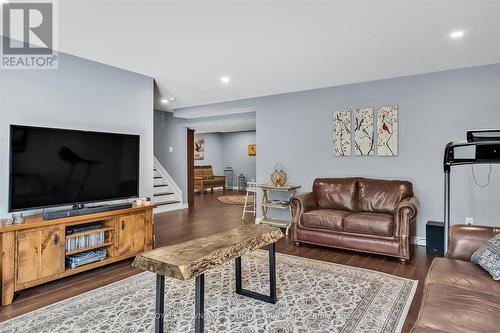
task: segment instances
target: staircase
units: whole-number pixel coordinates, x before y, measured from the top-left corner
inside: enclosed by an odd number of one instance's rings
[[[154,214],[158,213],[186,208],[182,201],[182,193],[180,189],[155,157],[154,161],[153,174],[153,203],[159,206],[154,209]]]

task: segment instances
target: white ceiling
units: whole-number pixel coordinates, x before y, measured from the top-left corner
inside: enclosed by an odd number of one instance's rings
[[[197,0],[170,1],[166,0],[59,0],[59,44],[62,51],[155,77],[160,93],[158,99],[174,96],[178,99],[169,107],[176,108],[295,91],[500,62],[500,0],[305,0],[301,1],[289,0]],[[462,40],[451,40],[449,33],[461,28],[466,32]],[[232,82],[227,85],[220,84],[219,78],[223,75],[231,76]]]
[[[248,112],[250,113],[232,114],[228,114],[221,116],[205,116],[198,118],[193,118],[187,119],[186,124],[187,127],[193,129],[198,133],[209,133],[218,132],[222,133],[227,132],[235,132],[256,130],[256,123],[255,112]]]

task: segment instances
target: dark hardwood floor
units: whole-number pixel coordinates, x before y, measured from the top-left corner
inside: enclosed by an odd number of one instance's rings
[[[242,206],[228,205],[220,203],[217,199],[221,192],[195,195],[195,208],[164,213],[155,216],[155,225],[156,247],[176,243],[208,235],[229,229],[242,223],[241,218]],[[371,269],[411,279],[419,280],[419,285],[402,332],[409,332],[417,316],[422,295],[423,283],[428,269],[434,257],[425,253],[425,248],[418,246],[409,265],[404,265],[393,259],[380,256],[337,250],[325,247],[306,245],[296,248],[290,238],[279,240],[276,250],[279,252],[314,259]],[[126,260],[121,262],[82,273],[22,291],[16,295],[13,304],[0,308],[0,322],[31,311],[129,277],[141,271],[131,267],[132,260]],[[248,214],[245,223],[253,223],[253,216]]]

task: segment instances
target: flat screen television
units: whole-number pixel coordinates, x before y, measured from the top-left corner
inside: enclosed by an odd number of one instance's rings
[[[138,196],[139,178],[139,168],[140,136],[134,135],[94,132],[62,129],[10,125],[10,166],[9,211],[16,211],[68,205],[77,205],[94,202],[114,200]]]

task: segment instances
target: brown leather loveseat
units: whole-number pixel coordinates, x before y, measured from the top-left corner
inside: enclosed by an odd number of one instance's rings
[[[362,178],[319,178],[314,181],[312,192],[296,195],[290,200],[293,208],[293,226],[292,239],[298,247],[302,243],[307,243],[398,257],[402,263],[407,263],[411,256],[413,248],[411,240],[415,234],[415,222],[418,206],[418,202],[413,193],[412,185],[409,181],[382,180]]]
[[[470,262],[471,255],[488,240],[500,232],[500,228],[479,226],[455,225],[450,228],[450,240],[449,249],[445,258],[436,258],[432,263],[425,282],[420,311],[412,333],[487,333],[500,332],[500,282],[496,281],[484,270],[480,266]]]

